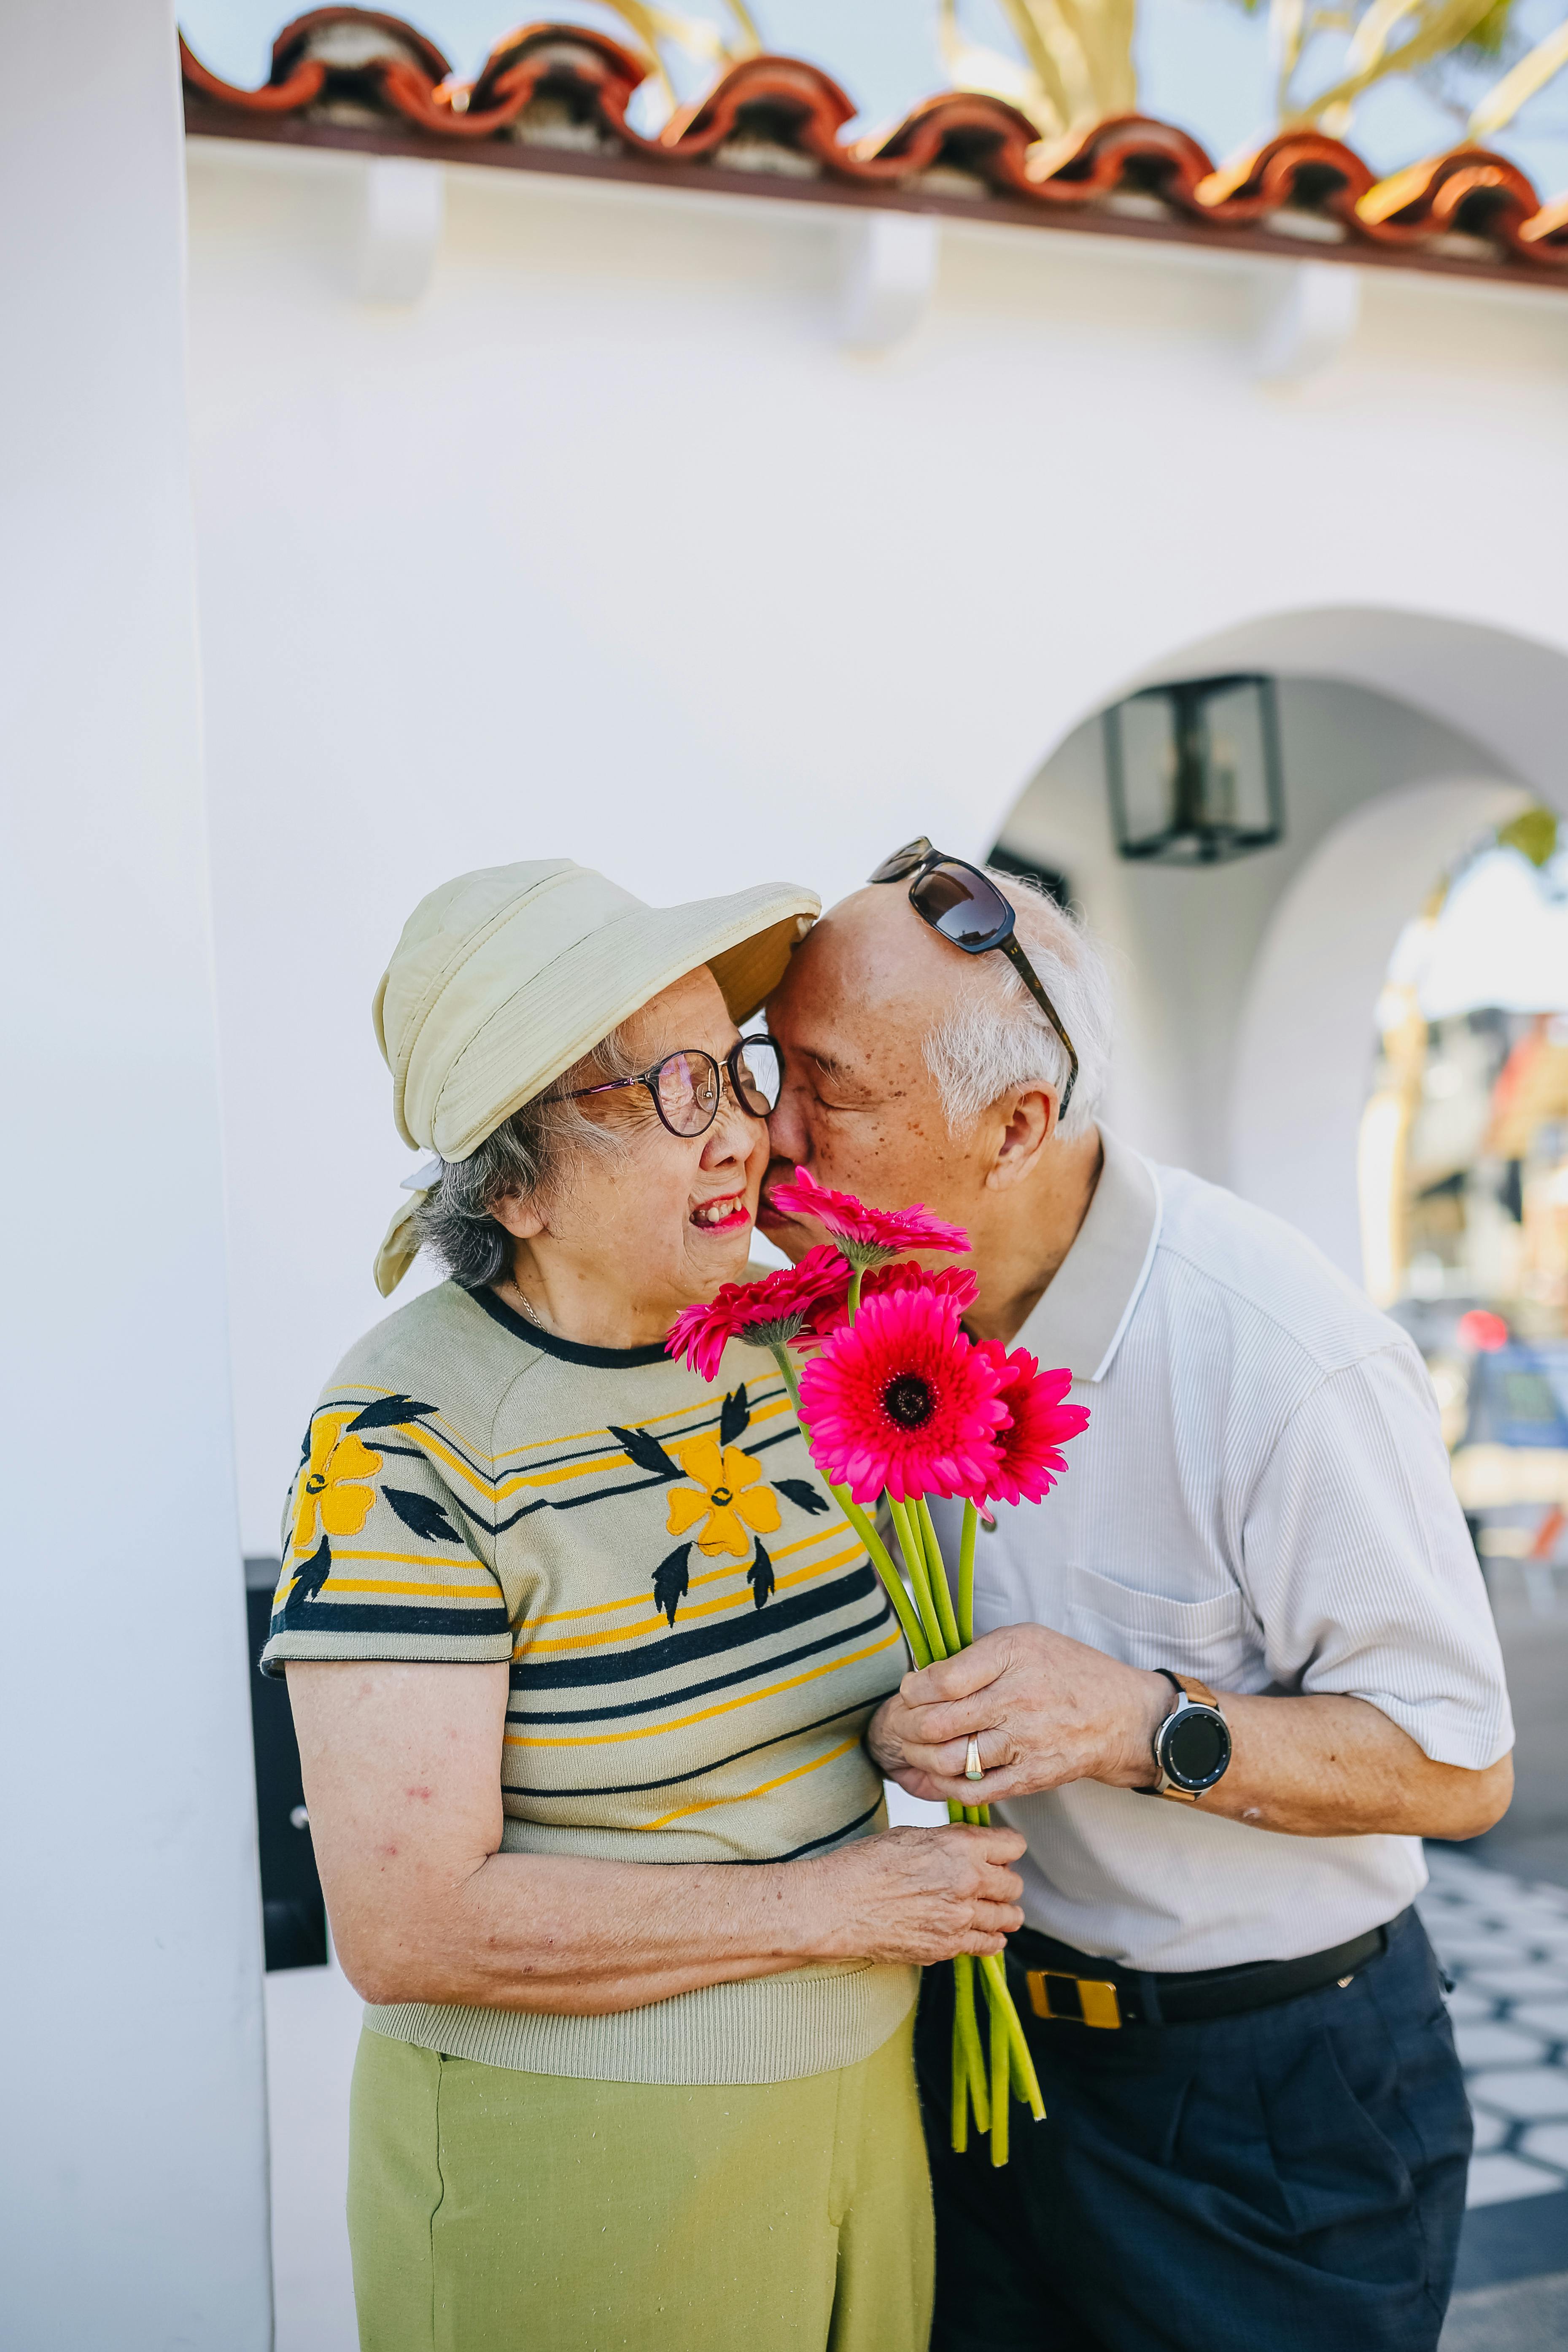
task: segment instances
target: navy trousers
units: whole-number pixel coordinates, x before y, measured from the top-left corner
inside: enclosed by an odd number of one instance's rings
[[[1009,2166],[994,2171],[987,2141],[973,2132],[967,2155],[954,2157],[949,2140],[952,1969],[927,1970],[916,2043],[937,2218],[937,2298],[931,2352],[1435,2352],[1451,2286],[1473,2134],[1432,1948],[1414,1913],[1353,1980],[1268,2009],[1204,2023],[1103,2030],[1033,2019],[1020,1968],[1009,1966],[1014,1995],[1031,2043],[1048,2115],[1038,2126],[1014,2104]]]

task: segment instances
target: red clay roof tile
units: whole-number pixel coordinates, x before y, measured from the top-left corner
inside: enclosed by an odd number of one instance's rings
[[[637,53],[585,26],[540,22],[507,36],[470,86],[454,80],[443,53],[416,28],[390,14],[326,6],[293,20],[277,36],[268,83],[240,90],[209,73],[181,38],[188,129],[205,134],[281,140],[696,186],[1140,235],[1568,286],[1568,196],[1543,205],[1527,176],[1503,156],[1461,146],[1378,181],[1353,149],[1315,130],[1288,131],[1220,168],[1184,131],[1137,114],[1110,118],[1058,142],[1045,142],[1018,109],[986,95],[949,90],[922,101],[892,131],[851,142],[842,136],[855,107],[831,77],[803,59],[763,55],[740,62],[652,138],[629,124],[626,112],[651,68]]]

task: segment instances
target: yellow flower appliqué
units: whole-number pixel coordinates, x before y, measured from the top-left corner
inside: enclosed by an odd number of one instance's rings
[[[699,1551],[710,1557],[725,1553],[743,1559],[752,1548],[747,1530],[762,1535],[779,1529],[781,1518],[776,1498],[763,1480],[762,1467],[752,1456],[734,1446],[721,1447],[712,1434],[705,1434],[668,1447],[683,1470],[704,1492],[679,1486],[670,1491],[668,1533],[683,1536],[704,1522],[696,1538]]]
[[[295,1507],[292,1547],[300,1558],[308,1557],[315,1547],[318,1515],[322,1533],[330,1537],[356,1536],[363,1528],[375,1497],[373,1486],[358,1483],[373,1478],[382,1466],[382,1458],[355,1435],[344,1433],[359,1408],[352,1406],[345,1411],[318,1414],[311,1424],[309,1456],[300,1472]]]

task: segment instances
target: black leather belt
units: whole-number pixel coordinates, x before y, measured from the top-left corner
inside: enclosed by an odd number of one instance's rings
[[[1385,1950],[1411,1916],[1409,1909],[1390,1922],[1331,1949],[1283,1961],[1252,1963],[1208,1971],[1158,1973],[1133,1970],[1077,1950],[1030,1928],[1021,1928],[1009,1940],[1008,1959],[1025,1972],[1030,2012],[1035,2019],[1102,2029],[1209,2021],[1275,2005],[1334,1984],[1342,1984]]]

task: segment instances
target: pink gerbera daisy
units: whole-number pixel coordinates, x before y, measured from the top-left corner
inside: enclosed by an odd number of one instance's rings
[[[869,1269],[863,1277],[861,1299],[921,1288],[952,1306],[960,1317],[973,1304],[978,1291],[978,1277],[968,1268],[951,1267],[931,1270],[909,1260]],[[823,1342],[848,1320],[847,1296],[829,1297],[814,1318],[803,1339]]]
[[[769,1190],[769,1205],[790,1214],[813,1219],[834,1235],[849,1265],[858,1272],[884,1265],[908,1249],[961,1253],[971,1247],[966,1232],[931,1214],[919,1202],[899,1211],[884,1211],[868,1207],[852,1195],[820,1185],[805,1167],[797,1167],[794,1178]]]
[[[892,1292],[864,1301],[854,1324],[838,1330],[801,1375],[801,1410],[814,1456],[832,1482],[847,1486],[857,1505],[871,1504],[883,1488],[899,1503],[921,1495],[982,1494],[994,1462],[994,1434],[1005,1417],[997,1397],[1002,1373],[960,1330],[956,1307],[923,1287]]]
[[[765,1349],[787,1344],[813,1321],[819,1307],[847,1298],[849,1270],[840,1253],[827,1245],[817,1245],[795,1265],[779,1269],[751,1284],[722,1284],[712,1301],[690,1305],[678,1316],[666,1340],[666,1353],[685,1359],[705,1381],[713,1380],[726,1346],[733,1339]]]
[[[997,1397],[1009,1416],[1006,1425],[995,1432],[994,1458],[986,1477],[985,1495],[987,1501],[1039,1502],[1068,1465],[1059,1447],[1086,1428],[1090,1415],[1087,1407],[1064,1403],[1073,1378],[1067,1368],[1041,1373],[1037,1359],[1024,1348],[1008,1354],[999,1340],[979,1342],[979,1350],[992,1363],[1001,1381]]]

